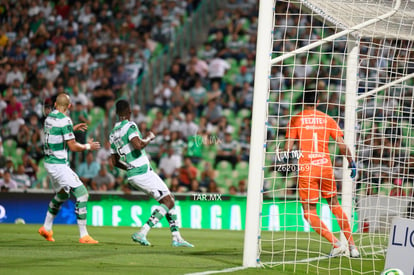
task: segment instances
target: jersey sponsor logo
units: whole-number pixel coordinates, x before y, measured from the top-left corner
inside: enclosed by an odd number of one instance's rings
[[[324,158],[325,156],[325,154],[323,153],[311,153],[307,156],[310,158]]]
[[[302,124],[314,124],[312,125],[319,124],[324,124],[326,123],[326,119],[325,118],[317,117],[302,117],[301,120]]]
[[[320,159],[311,161],[311,164],[314,165],[322,165],[328,163],[328,159],[324,158]]]

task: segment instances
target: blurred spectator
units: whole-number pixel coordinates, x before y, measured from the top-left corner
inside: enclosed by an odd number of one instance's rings
[[[176,193],[181,193],[186,192],[186,187],[182,186],[179,182],[178,177],[174,176],[176,177],[172,177],[171,180],[170,186],[169,188],[171,192]]]
[[[246,181],[244,180],[240,180],[238,186],[238,195],[247,195]]]
[[[40,131],[38,130],[36,131],[32,131],[32,133],[28,142],[26,151],[30,157],[34,159],[37,162],[39,162],[42,157],[43,159],[43,143],[40,136]]]
[[[28,153],[25,153],[22,157],[22,163],[24,167],[25,174],[29,176],[30,180],[32,183],[36,181],[37,179],[36,175],[39,169],[37,164],[31,157]]]
[[[195,72],[203,78],[207,77],[209,69],[207,62],[198,58],[196,55],[191,56],[191,57],[187,67],[187,71],[189,71],[193,68]]]
[[[228,161],[232,164],[234,170],[237,160],[237,156],[238,142],[232,139],[232,134],[231,132],[227,132],[226,131],[224,140],[219,144],[219,146],[216,157],[215,161],[215,165],[216,167],[217,163],[223,160]]]
[[[200,187],[200,185],[197,179],[192,179],[190,185],[190,190],[189,188],[188,192],[195,193],[202,193],[202,191]]]
[[[211,64],[211,60],[216,56],[217,52],[217,50],[216,49],[212,47],[211,43],[205,41],[204,46],[199,52],[198,55],[200,59],[204,60],[208,63]]]
[[[193,165],[190,158],[188,157],[187,156],[184,160],[184,165],[179,169],[179,173],[178,178],[181,186],[185,186],[189,190],[191,181],[197,177],[197,168],[193,166]]]
[[[208,122],[212,123],[214,125],[218,123],[222,116],[222,107],[218,104],[217,103],[217,99],[214,98],[208,101],[207,107],[204,112],[204,116],[207,118]]]
[[[141,111],[141,107],[138,105],[134,105],[132,108],[131,121],[135,122],[138,125],[142,122],[147,120],[147,118]]]
[[[184,120],[181,124],[181,134],[184,140],[187,140],[189,136],[192,136],[197,134],[198,127],[196,123],[194,123],[193,118],[193,114],[189,113],[188,113],[185,118],[185,122]]]
[[[229,187],[229,194],[232,195],[237,195],[238,193],[238,192],[237,188],[233,185]]]
[[[222,78],[225,76],[226,71],[230,69],[230,65],[227,61],[222,58],[217,54],[216,54],[214,58],[210,61],[208,69],[208,76],[210,80],[211,83],[216,82],[218,82],[220,86],[222,82]]]
[[[100,164],[106,164],[108,159],[111,155],[110,141],[106,140],[103,147],[100,148],[97,153],[96,158],[97,162]]]
[[[84,184],[86,187],[90,188],[91,186],[92,179],[96,176],[97,176],[100,170],[100,164],[96,161],[94,159],[93,152],[89,151],[86,156],[86,160],[78,166],[77,173],[80,179]]]
[[[167,154],[162,157],[161,158],[158,166],[159,168],[159,173],[161,178],[165,179],[169,179],[173,176],[177,175],[178,174],[178,170],[181,166],[181,156],[176,154],[175,155],[174,148],[170,146],[170,147],[167,148]]]
[[[403,188],[403,183],[402,179],[394,179],[393,184],[393,186],[391,190],[389,195],[392,196],[398,197],[402,196],[406,196],[407,195]]]
[[[208,184],[207,191],[205,192],[210,193],[221,193],[218,187],[216,182],[214,180],[210,180],[210,182]]]
[[[201,183],[200,181],[201,186],[207,188],[210,181],[214,180],[215,178],[216,171],[213,168],[211,163],[209,162],[205,162],[204,167],[204,169],[201,174]]]
[[[0,178],[0,188],[1,192],[6,192],[10,190],[13,190],[18,189],[18,185],[16,181],[12,179],[11,174],[11,172],[7,170],[6,169],[3,173],[3,178]]]
[[[237,93],[238,103],[238,108],[240,109],[244,108],[251,109],[253,104],[253,89],[248,82],[244,82],[241,91],[240,91]]]
[[[21,118],[23,113],[24,107],[22,103],[18,101],[16,96],[15,95],[11,95],[10,99],[9,97],[9,102],[6,108],[5,109],[5,113],[7,117],[8,120],[12,120],[14,116],[15,119],[20,118]]]
[[[25,121],[20,117],[18,112],[16,111],[14,112],[13,112],[11,117],[5,128],[7,135],[8,133],[7,137],[13,139],[17,139],[17,136],[21,127],[21,126],[25,125]]]
[[[194,85],[195,86],[190,89],[190,96],[189,100],[190,104],[194,106],[197,111],[197,115],[201,114],[204,108],[204,104],[207,98],[207,92],[206,88],[202,86],[202,82],[201,79],[197,79],[194,84]]]
[[[170,146],[173,148],[174,152],[175,155],[179,156],[180,160],[180,162],[182,161],[182,157],[186,148],[186,145],[184,141],[180,138],[179,137],[179,132],[177,131],[171,131],[170,138]]]
[[[32,183],[28,175],[26,174],[25,173],[25,168],[23,164],[19,164],[21,165],[18,165],[17,170],[13,175],[12,177],[15,182],[16,182],[19,189],[26,189],[31,187]]]
[[[21,148],[27,148],[30,138],[30,131],[27,124],[22,124],[19,129],[16,140],[17,142],[17,146]]]
[[[93,178],[91,182],[91,188],[92,190],[101,191],[113,190],[115,186],[115,179],[113,175],[109,173],[105,165],[101,165],[101,167],[98,174],[94,177]]]
[[[226,84],[225,90],[221,99],[220,103],[223,108],[227,108],[229,109],[236,110],[237,102],[234,91],[234,87],[232,84],[228,83],[229,84]]]
[[[238,87],[242,87],[244,83],[249,83],[249,85],[252,85],[253,83],[254,77],[252,73],[248,72],[247,67],[245,66],[241,66],[240,69],[240,74],[237,74],[235,78],[235,86]],[[275,84],[275,79],[272,79],[271,82],[274,86]],[[272,68],[273,70],[273,67]]]

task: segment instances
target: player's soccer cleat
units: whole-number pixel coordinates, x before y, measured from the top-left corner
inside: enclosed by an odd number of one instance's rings
[[[329,256],[332,257],[336,257],[346,255],[344,254],[348,251],[347,250],[346,246],[342,245],[336,248],[334,246],[331,251]]]
[[[172,246],[175,247],[194,247],[194,245],[192,245],[192,244],[188,242],[183,239],[176,239],[172,241]]]
[[[53,242],[55,241],[53,237],[53,231],[51,230],[52,231],[47,231],[44,227],[43,225],[40,229],[39,227],[38,233],[42,236],[48,241]]]
[[[357,248],[355,247],[357,246],[350,246],[349,253],[350,251],[350,255],[348,255],[352,258],[359,258],[360,256],[360,254]]]
[[[149,241],[147,240],[145,235],[143,233],[139,232],[138,232],[136,233],[135,233],[131,236],[133,241],[138,243],[144,246],[149,246],[151,245]]]
[[[90,244],[95,244],[99,243],[98,241],[94,240],[91,236],[87,235],[79,239],[79,243]]]

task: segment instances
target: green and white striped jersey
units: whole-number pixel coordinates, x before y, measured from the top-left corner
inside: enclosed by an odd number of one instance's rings
[[[130,141],[135,137],[143,138],[136,124],[132,121],[124,120],[124,121],[116,123],[113,129],[110,134],[109,139],[111,146],[111,154],[118,154],[124,162],[128,164],[127,176],[132,177],[138,175],[144,174],[148,171],[149,167],[149,160],[144,149],[140,150],[135,149]]]
[[[73,131],[73,124],[71,119],[62,113],[57,110],[53,110],[48,116],[45,121],[44,125],[44,129],[45,141],[44,146],[45,162],[53,164],[68,164],[68,152],[66,142],[67,141],[75,138]]]

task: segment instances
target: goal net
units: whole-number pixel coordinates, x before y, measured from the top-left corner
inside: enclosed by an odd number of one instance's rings
[[[260,1],[259,26],[253,117],[252,140],[249,177],[248,207],[244,251],[244,266],[263,265],[295,272],[347,274],[377,274],[383,270],[391,221],[394,216],[414,218],[413,188],[414,170],[413,106],[414,70],[414,1],[332,0]],[[337,143],[331,139],[328,146],[340,202],[350,221],[356,245],[362,256],[356,259],[345,257],[329,257],[332,244],[315,232],[305,219],[298,193],[298,161],[302,152],[284,152],[284,147],[290,119],[302,110],[304,91],[318,90],[319,102],[317,109],[331,116],[343,131],[345,142],[351,149],[358,168],[356,180],[351,179],[347,160],[341,155]],[[347,243],[325,199],[320,199],[317,205],[317,212],[322,221],[343,242]],[[274,13],[268,18],[269,9],[261,9],[269,2]],[[257,174],[263,175],[260,187],[257,182]]]

